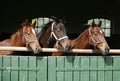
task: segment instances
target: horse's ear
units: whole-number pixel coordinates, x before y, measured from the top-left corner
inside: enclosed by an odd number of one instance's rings
[[[64,16],[62,19],[62,23],[66,24],[64,23],[66,23],[66,18]]]
[[[100,19],[98,26],[99,27],[101,27],[102,21]]]
[[[94,19],[91,25],[93,26],[91,27],[95,27],[95,22]]]
[[[59,18],[57,16],[54,20],[55,22],[59,22]]]
[[[21,24],[23,25],[29,25],[30,24],[29,19],[26,19],[24,23]]]
[[[36,25],[36,19],[32,24],[33,27],[37,26]]]
[[[25,23],[29,24],[30,22],[28,18],[27,20],[26,18]]]
[[[58,23],[60,22],[60,15],[58,14],[54,20],[57,24]]]

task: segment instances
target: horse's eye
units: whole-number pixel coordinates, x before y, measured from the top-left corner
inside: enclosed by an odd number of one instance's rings
[[[32,34],[28,33],[26,34],[29,36]]]
[[[60,29],[58,29],[57,32],[60,32]]]
[[[94,33],[95,36],[99,35],[97,34],[99,33]]]
[[[60,28],[57,28],[57,32],[60,32]]]

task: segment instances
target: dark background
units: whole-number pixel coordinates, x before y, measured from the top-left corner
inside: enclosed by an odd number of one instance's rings
[[[120,48],[120,10],[120,4],[119,0],[81,0],[75,1],[77,0],[58,0],[54,1],[50,0],[31,0],[15,0],[17,1],[11,0],[1,0],[0,5],[0,38],[2,39],[9,36],[9,33],[15,32],[18,27],[19,27],[21,23],[25,21],[25,19],[29,18],[30,19],[40,17],[44,17],[57,16],[66,17],[66,20],[69,25],[67,28],[68,30],[68,35],[71,37],[77,37],[82,31],[80,26],[83,24],[87,23],[87,20],[93,18],[106,18],[111,20],[112,24],[111,37],[107,38],[106,38],[111,48]]]

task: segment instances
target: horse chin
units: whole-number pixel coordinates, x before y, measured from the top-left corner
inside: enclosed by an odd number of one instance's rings
[[[30,47],[33,51],[34,54],[40,53],[41,49],[39,46],[35,45],[31,45],[31,47]]]
[[[33,50],[34,55],[35,54],[38,54],[40,51]]]
[[[60,44],[60,46],[64,49],[62,50],[68,51],[72,49],[71,45],[69,40],[66,41],[58,43]]]
[[[97,47],[98,51],[99,49],[103,55],[107,55],[109,52],[110,48],[108,46],[107,47],[105,43],[101,43],[103,44],[98,44]]]
[[[106,55],[109,54],[104,51],[102,51],[103,56],[104,55]]]
[[[109,53],[109,49],[102,49],[100,50],[103,55],[107,55]]]
[[[69,45],[62,44],[60,45],[63,50],[68,51],[71,49],[71,46]]]

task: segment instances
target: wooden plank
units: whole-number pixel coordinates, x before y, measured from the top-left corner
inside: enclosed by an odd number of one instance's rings
[[[120,81],[120,57],[114,57],[113,60],[113,68],[116,69],[114,68],[119,68],[119,70],[117,71],[113,71],[113,81]]]
[[[36,66],[37,68],[36,64],[37,66],[36,61],[36,57],[32,57],[34,56],[28,58],[29,60],[29,69],[36,69],[36,71],[34,70],[29,70],[28,77],[29,75],[28,81],[36,81],[37,75],[36,76],[37,72],[36,74],[37,70]]]
[[[96,69],[97,67],[97,57],[95,56],[91,56],[89,62],[90,60],[90,68]],[[96,71],[90,70],[90,81],[97,81],[97,69]]]
[[[41,52],[61,52],[74,53],[82,53],[86,54],[84,53],[89,54],[94,54],[99,53],[100,54],[101,53],[102,54],[100,50],[86,49],[72,49],[68,51],[62,50],[63,49],[49,48],[43,48],[42,47]],[[7,50],[12,51],[31,51],[33,50],[26,47],[18,47],[12,46],[14,47],[6,46],[0,46],[0,52],[1,50],[4,51],[9,51]],[[110,49],[109,54],[120,54],[120,49]]]
[[[113,67],[113,58],[110,56],[106,56],[105,59],[105,68],[108,69]],[[112,76],[112,71],[105,71],[105,81],[112,81],[113,75]]]
[[[56,81],[56,57],[48,57],[48,81]]]
[[[3,77],[2,69],[0,69],[0,81],[2,81],[2,75]],[[0,67],[4,67],[2,65],[2,56],[0,56]]]
[[[98,56],[97,61],[98,66],[97,67],[101,69],[102,69],[106,68],[104,66],[105,64],[104,59],[105,61],[104,57]],[[98,72],[98,81],[104,81],[105,77],[104,78],[105,74],[104,76],[104,70],[101,71],[100,69]]]
[[[65,65],[64,66],[65,62],[65,57],[56,57],[56,61],[57,59],[56,64],[56,68],[58,69],[61,68],[59,69],[64,69]],[[65,79],[65,78],[64,75],[65,77],[64,71],[57,71],[56,69],[56,81],[64,81]]]
[[[19,67],[22,68],[28,68],[28,57],[26,56],[22,56],[20,57],[19,58]],[[28,71],[27,71],[23,69],[24,70],[20,70],[19,73],[19,81],[28,81]]]
[[[18,63],[19,65],[18,58],[17,56],[11,56],[11,69],[13,69],[15,70],[11,70],[11,81],[18,81],[19,75],[18,74],[18,70],[14,69],[14,68],[18,68]]]
[[[81,68],[85,68],[88,69],[88,71],[86,71],[82,70],[81,73],[81,81],[89,81],[89,57],[85,56],[84,56],[82,57],[81,58]]]
[[[10,57],[3,57],[3,67],[7,69],[3,70],[3,81],[9,81],[10,79],[10,71],[11,73],[10,68],[11,68],[10,65]]]
[[[73,60],[74,60],[73,68],[75,69],[79,69],[80,67],[80,61],[81,57],[79,57],[75,56]],[[74,69],[73,74],[73,81],[79,81],[80,79],[80,71],[75,71]]]
[[[73,66],[73,61],[74,63],[73,58],[74,57],[68,56],[65,58],[65,69],[67,69],[71,68],[72,70]],[[73,77],[72,75],[72,71],[65,71],[65,81],[72,81]]]
[[[47,73],[48,69],[47,71],[48,68],[47,63],[47,57],[38,57],[36,58],[37,62],[37,67],[38,71],[37,72],[37,81],[47,81],[48,80],[47,76],[48,77]],[[52,74],[51,75],[52,77]]]

